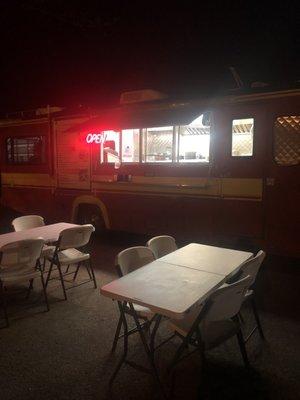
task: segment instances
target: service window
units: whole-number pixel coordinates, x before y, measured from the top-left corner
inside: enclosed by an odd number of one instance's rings
[[[143,130],[143,162],[172,162],[173,156],[173,126],[168,126],[164,127],[147,128]]]
[[[284,166],[295,165],[300,164],[300,116],[283,116],[277,118],[274,124],[274,158],[277,164]]]
[[[119,163],[120,151],[120,132],[112,131],[114,130],[111,130],[107,131],[103,131],[102,134],[102,144],[100,147],[100,162],[103,163]]]
[[[12,164],[19,164],[27,165],[38,164],[42,164],[46,162],[46,140],[45,136],[31,136],[29,137],[8,137],[6,140],[6,155],[7,163]]]
[[[253,155],[253,142],[254,122],[254,118],[246,118],[244,119],[234,119],[232,122],[232,144],[231,155],[234,157],[248,157]]]
[[[125,129],[127,130],[122,130],[122,162],[129,163],[138,163],[139,161],[139,152],[140,134],[140,130],[138,129]]]
[[[207,121],[203,114],[198,117],[198,118],[188,125],[179,127],[179,131],[178,162],[209,162],[210,138],[210,121]]]

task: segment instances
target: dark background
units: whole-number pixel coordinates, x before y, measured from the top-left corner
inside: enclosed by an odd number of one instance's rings
[[[198,96],[206,92],[215,93],[234,88],[235,83],[228,67],[234,65],[246,88],[256,81],[268,82],[272,87],[290,87],[299,85],[299,10],[298,1],[286,1],[282,4],[257,2],[233,1],[207,2],[123,1],[119,3],[104,1],[54,1],[37,0],[11,1],[3,0],[1,4],[0,20],[1,38],[1,90],[0,111],[5,112],[48,105],[106,105],[117,104],[121,91],[148,88],[160,90],[172,96]]]

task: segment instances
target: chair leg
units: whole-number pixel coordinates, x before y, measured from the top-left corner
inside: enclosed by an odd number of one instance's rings
[[[242,315],[241,311],[239,311],[237,315],[240,325],[241,325],[245,323],[244,318]]]
[[[123,350],[123,354],[116,368],[109,381],[109,387],[111,387],[118,373],[126,359],[128,351],[128,327],[127,322],[123,308],[123,304],[122,303],[118,301],[118,305],[120,312],[120,318],[122,322],[123,326],[123,330],[124,334],[123,338],[124,344]]]
[[[78,273],[79,271],[79,269],[81,264],[80,261],[77,265],[77,267],[73,277],[73,281],[75,281]]]
[[[240,349],[243,359],[245,366],[247,367],[249,366],[249,362],[248,357],[244,340],[241,330],[239,328],[239,331],[237,333],[237,337]]]
[[[199,326],[198,326],[196,330],[197,344],[199,345],[197,346],[201,357],[202,367],[203,367],[206,362],[205,351],[204,345],[202,341],[201,334]],[[188,347],[188,342],[187,345]]]
[[[150,336],[150,349],[151,353],[153,356],[154,358],[155,344],[155,337],[161,321],[162,317],[161,315],[157,315],[156,318],[154,326],[152,330],[152,332]]]
[[[45,284],[46,288],[50,279],[51,274],[53,267],[54,261],[52,258],[50,265],[46,280]]]
[[[3,308],[4,316],[6,323],[6,327],[9,327],[9,322],[7,310],[6,296],[4,288],[3,283],[4,282],[0,281],[0,292],[2,303]]]
[[[30,282],[28,289],[27,290],[27,291],[25,299],[27,300],[29,298],[31,291],[33,288],[33,279],[30,279],[29,283]]]
[[[46,305],[47,311],[51,310],[50,309],[48,300],[48,296],[47,295],[45,282],[43,277],[43,273],[41,271],[41,279],[43,290],[44,297]]]
[[[92,263],[90,258],[89,261],[89,268],[92,275],[92,277],[94,284],[94,288],[97,288],[97,284],[93,268]]]
[[[46,260],[47,262],[46,257],[43,258],[43,263],[41,267],[43,273],[45,271],[46,267]]]
[[[116,330],[113,343],[111,351],[111,353],[114,353],[115,349],[116,349],[117,343],[119,339],[119,335],[121,330],[122,324],[123,323],[122,320],[122,316],[120,315]]]
[[[70,265],[71,264],[67,265],[67,267],[65,273],[68,273]]]
[[[57,268],[59,272],[60,278],[61,283],[64,295],[64,299],[67,300],[67,296],[65,287],[64,283],[63,276],[61,269],[60,263],[58,262],[57,264]]]
[[[257,326],[259,333],[262,339],[264,340],[265,338],[260,321],[258,313],[255,302],[254,298],[252,298],[251,301],[251,303],[253,311]]]
[[[182,354],[186,348],[187,344],[187,342],[186,338],[184,338],[181,344],[178,348],[173,358],[173,359],[168,368],[168,372],[169,374],[178,362],[179,361]]]
[[[93,279],[89,266],[86,261],[84,264],[90,279],[91,281]]]

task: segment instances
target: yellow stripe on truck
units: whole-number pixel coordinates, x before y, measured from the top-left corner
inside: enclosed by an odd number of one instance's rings
[[[255,179],[251,178],[222,178],[222,187],[221,194],[222,192],[222,197],[227,198],[241,198],[262,199],[263,187],[263,180],[260,178]]]
[[[2,185],[11,186],[11,187],[16,186],[26,186],[47,187],[53,187],[55,184],[55,180],[48,174],[26,173],[1,173],[1,177]]]

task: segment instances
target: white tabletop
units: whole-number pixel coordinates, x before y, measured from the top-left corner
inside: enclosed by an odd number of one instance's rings
[[[187,310],[198,302],[202,302],[213,291],[220,286],[225,281],[225,277],[220,275],[183,267],[157,260],[124,276],[102,287],[100,292],[105,296],[117,300],[124,301],[128,301],[148,307],[154,312],[172,318],[180,319],[184,317]]]
[[[192,243],[160,258],[160,260],[171,264],[184,266],[185,267],[218,274],[228,277],[237,271],[241,264],[253,256],[253,254],[249,252],[240,251],[194,243]]]
[[[21,231],[15,232],[11,232],[6,234],[0,235],[0,247],[12,242],[20,240],[36,238],[41,237],[45,240],[46,243],[55,242],[59,237],[60,232],[65,229],[73,227],[78,226],[78,225],[67,223],[58,223],[52,224],[36,228],[28,229]]]

